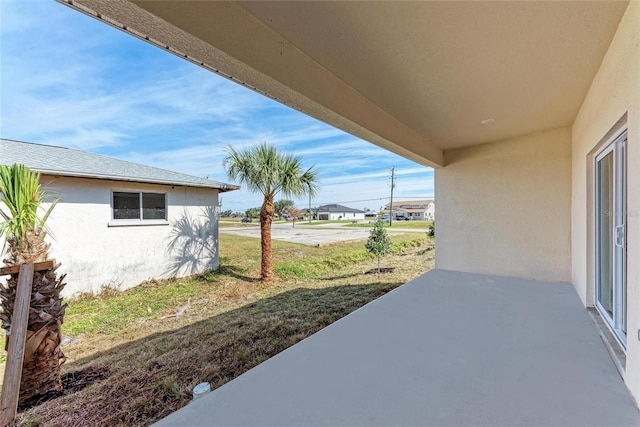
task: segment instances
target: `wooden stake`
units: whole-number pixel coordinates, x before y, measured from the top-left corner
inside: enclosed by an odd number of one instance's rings
[[[52,270],[55,266],[55,259],[51,260],[48,260],[41,262],[34,263],[34,271],[36,272],[46,270]],[[0,275],[7,275],[14,274],[19,272],[21,266],[13,266],[7,267],[0,268]]]
[[[2,390],[1,407],[2,411],[1,426],[6,427],[16,417],[19,395],[24,354],[28,323],[28,318],[34,272],[34,264],[24,264],[20,266],[18,282],[16,292],[16,299],[13,314],[11,328],[11,333],[8,344],[8,353],[6,363],[5,372]]]

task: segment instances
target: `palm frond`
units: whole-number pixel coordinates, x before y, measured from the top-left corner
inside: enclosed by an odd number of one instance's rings
[[[310,193],[315,196],[317,189],[318,172],[311,168],[302,173],[302,162],[300,158],[288,153],[279,153],[275,147],[264,142],[243,150],[237,150],[229,145],[227,149],[228,156],[223,160],[229,178],[254,193],[260,193],[264,196],[273,199],[279,193],[287,197],[291,196],[300,197]]]
[[[0,210],[4,221],[0,225],[0,235],[15,248],[28,248],[38,241],[34,240],[34,236],[39,236],[43,238],[47,231],[46,222],[57,202],[55,199],[42,216],[38,215],[47,196],[40,186],[40,174],[19,163],[13,165],[0,165],[0,192],[5,210]]]

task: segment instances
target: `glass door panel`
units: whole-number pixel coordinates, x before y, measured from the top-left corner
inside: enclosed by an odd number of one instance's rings
[[[596,258],[595,262],[596,270],[596,307],[624,347],[626,342],[626,238],[626,132],[619,136],[596,156],[595,163],[595,216]]]
[[[597,182],[596,194],[597,196],[597,234],[598,248],[597,267],[598,275],[597,280],[599,285],[597,291],[597,300],[603,310],[607,313],[610,320],[613,320],[613,266],[612,262],[613,258],[613,230],[614,226],[613,205],[613,162],[614,156],[613,151],[611,151],[598,161],[596,166]]]

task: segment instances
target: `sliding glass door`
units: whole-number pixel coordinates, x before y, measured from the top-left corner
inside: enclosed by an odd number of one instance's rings
[[[627,136],[626,131],[616,138],[597,155],[595,161],[595,221],[596,249],[595,253],[596,307],[620,342],[625,348],[627,327],[626,310],[626,173],[626,146]]]

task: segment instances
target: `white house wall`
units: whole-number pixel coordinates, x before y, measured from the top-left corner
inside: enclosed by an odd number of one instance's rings
[[[445,151],[446,166],[435,170],[435,180],[438,208],[435,214],[437,247],[436,266],[441,269],[519,277],[540,280],[569,282],[571,277],[570,228],[571,190],[571,133],[569,127],[492,143]]]
[[[80,292],[97,292],[105,285],[126,289],[150,278],[177,277],[198,273],[218,266],[217,190],[202,188],[175,187],[160,185],[59,177],[43,176],[42,181],[48,191],[61,199],[48,221],[52,234],[51,256],[62,264],[59,271],[67,274],[67,284],[64,294],[68,296]],[[118,221],[111,221],[111,192],[115,191],[133,191],[162,192],[167,194],[167,212],[168,220],[159,225],[143,225],[144,221],[138,225],[118,226]],[[170,243],[178,231],[179,220],[184,225],[182,235],[172,247]],[[214,208],[211,218],[206,217],[206,209]]]
[[[637,337],[640,326],[640,23],[640,2],[631,1],[580,110],[572,129],[572,281],[585,305],[594,305],[594,230],[593,171],[593,156],[613,132],[622,127],[628,127],[627,156],[627,311],[628,332],[625,381],[637,400],[640,400],[640,344]]]
[[[335,212],[333,213],[329,213],[329,220],[364,220],[365,218],[364,213],[342,212]]]
[[[424,213],[424,219],[434,219],[435,217],[435,205],[434,203],[430,203],[427,207],[426,211]]]

